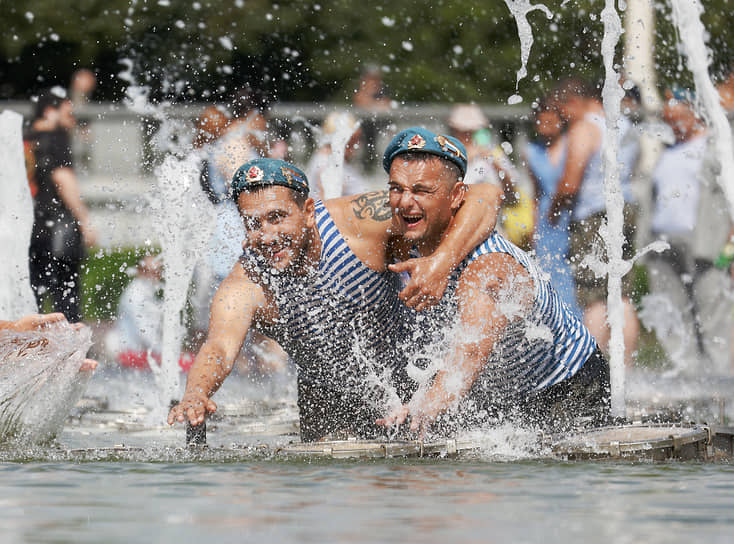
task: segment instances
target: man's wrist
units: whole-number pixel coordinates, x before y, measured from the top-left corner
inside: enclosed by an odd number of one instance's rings
[[[436,261],[441,263],[445,263],[447,270],[453,270],[459,263],[461,259],[457,259],[457,252],[456,252],[449,248],[438,247],[434,252],[432,256]]]

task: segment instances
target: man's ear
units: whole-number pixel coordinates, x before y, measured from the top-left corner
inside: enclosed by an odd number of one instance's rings
[[[310,197],[306,199],[303,205],[303,211],[305,218],[306,224],[308,228],[312,228],[316,225],[315,216],[315,203],[313,198]]]
[[[464,200],[466,195],[467,187],[463,182],[457,182],[452,188],[450,194],[450,206],[453,211],[457,211],[462,204]]]

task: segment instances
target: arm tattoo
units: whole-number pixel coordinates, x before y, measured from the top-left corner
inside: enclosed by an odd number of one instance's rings
[[[391,220],[392,214],[389,206],[387,190],[371,192],[359,195],[351,201],[352,206],[355,216],[359,219],[366,219],[370,218],[379,222]]]

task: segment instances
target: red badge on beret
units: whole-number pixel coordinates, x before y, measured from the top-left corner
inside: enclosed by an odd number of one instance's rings
[[[425,147],[426,143],[425,139],[419,134],[416,134],[408,141],[407,146],[408,149],[420,149]]]
[[[264,173],[262,169],[256,166],[251,166],[247,171],[246,176],[247,182],[251,183],[260,181],[264,178]]]

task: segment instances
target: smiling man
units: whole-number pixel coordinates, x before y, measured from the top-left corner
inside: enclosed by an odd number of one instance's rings
[[[374,408],[383,392],[369,384],[382,383],[388,388],[394,372],[401,370],[403,355],[397,344],[405,337],[405,309],[398,298],[400,283],[396,275],[385,268],[392,237],[386,192],[370,193],[320,202],[310,198],[307,177],[294,165],[274,159],[255,159],[240,166],[233,179],[234,196],[247,231],[243,257],[220,286],[212,303],[208,336],[189,373],[184,398],[169,412],[168,423],[187,420],[195,426],[204,421],[205,413],[217,410],[211,397],[232,369],[233,361],[251,327],[278,341],[296,363],[301,437],[305,442],[345,434],[368,438],[382,432],[375,424]],[[400,294],[409,306],[421,308],[441,297],[451,269],[494,227],[499,191],[488,185],[478,187],[457,216],[456,226],[430,258],[403,265],[416,279]]]
[[[425,377],[410,402],[395,409],[377,423],[386,426],[398,425],[410,418],[412,429],[425,429],[443,414],[460,417],[460,423],[475,424],[488,419],[496,421],[508,417],[522,422],[547,423],[552,419],[555,426],[566,427],[585,421],[599,423],[607,419],[609,404],[608,367],[590,333],[561,301],[544,274],[526,253],[495,232],[479,244],[454,270],[447,291],[439,305],[417,318],[414,327],[425,329],[423,337],[431,339],[426,349],[429,361],[428,366],[412,374]],[[389,200],[393,215],[393,230],[400,235],[394,250],[403,259],[431,256],[437,250],[453,223],[465,197],[466,187],[462,182],[466,167],[464,145],[452,138],[435,134],[423,128],[413,128],[398,134],[387,147],[382,162],[389,175]]]

